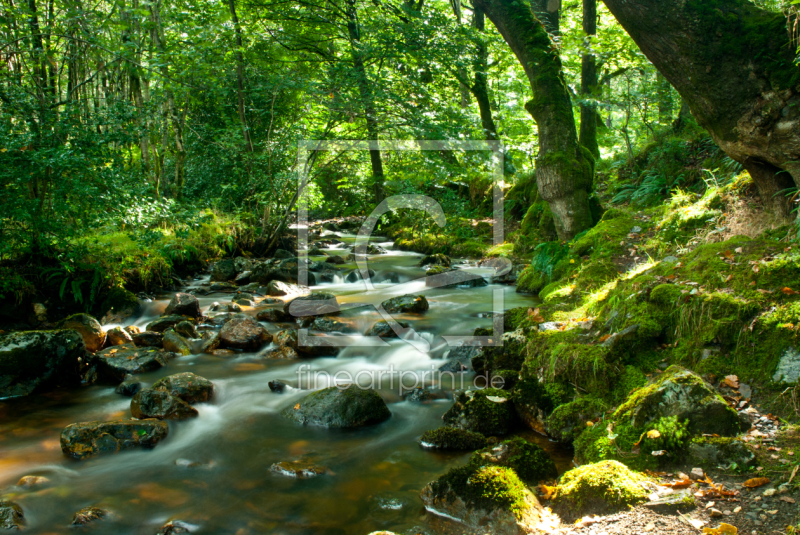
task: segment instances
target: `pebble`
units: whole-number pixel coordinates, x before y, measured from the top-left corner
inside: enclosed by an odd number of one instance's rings
[[[734,508],[733,513],[739,514],[742,510],[742,507],[740,506],[738,506]]]
[[[717,518],[723,516],[723,513],[719,510],[715,508],[711,507],[713,508],[709,508],[709,514],[711,518]]]
[[[776,492],[776,489],[772,488],[765,490],[762,495],[762,496],[767,497],[773,496]]]
[[[690,473],[690,478],[693,480],[700,480],[705,479],[705,474],[703,469],[698,467],[692,469]]]

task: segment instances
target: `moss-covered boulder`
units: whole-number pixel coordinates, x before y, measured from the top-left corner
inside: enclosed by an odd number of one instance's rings
[[[237,271],[235,264],[234,259],[230,258],[226,258],[215,263],[212,269],[211,276],[211,280],[216,281],[229,281],[235,278]]]
[[[517,330],[503,333],[502,338],[502,345],[494,346],[488,346],[481,348],[480,352],[472,360],[473,369],[478,373],[491,377],[493,373],[499,370],[513,370],[518,371],[522,368],[527,352],[526,348],[528,340],[523,330],[519,329]]]
[[[643,485],[648,479],[618,462],[609,460],[582,466],[566,472],[562,477],[552,497],[554,508],[565,520],[570,521],[585,515],[602,515],[624,510],[648,500],[649,492]]]
[[[139,313],[140,309],[140,303],[137,297],[131,292],[123,288],[117,287],[113,287],[108,293],[100,306],[100,314],[103,324],[116,323]]]
[[[110,381],[122,382],[128,374],[134,375],[154,371],[166,365],[175,354],[156,347],[139,347],[129,344],[126,344],[105,349],[96,354],[96,361],[100,374]]]
[[[246,351],[256,351],[272,340],[272,335],[257,321],[251,317],[243,314],[239,314],[226,323],[219,332],[220,346],[224,348],[233,349],[240,349]]]
[[[213,397],[214,387],[213,383],[207,379],[190,372],[184,372],[165,377],[157,381],[152,385],[152,389],[165,391],[178,398],[188,403],[198,403],[210,401]]]
[[[188,339],[196,339],[201,338],[199,334],[196,330],[193,323],[189,321],[182,321],[175,325],[173,328],[175,332]]]
[[[133,396],[130,407],[132,416],[138,419],[144,419],[153,418],[171,420],[182,420],[198,416],[197,410],[192,407],[187,403],[164,390],[142,389]]]
[[[473,451],[485,447],[488,442],[485,436],[478,433],[453,427],[441,427],[437,429],[427,431],[419,438],[419,444],[424,448],[431,449],[461,451]]]
[[[494,465],[512,468],[522,481],[530,485],[535,485],[544,480],[555,479],[558,474],[555,464],[545,450],[536,444],[530,442],[521,437],[515,437],[484,449],[473,454],[470,462],[480,465]]]
[[[192,353],[192,348],[188,341],[182,336],[172,329],[168,329],[163,335],[162,344],[164,349],[179,355],[185,356]]]
[[[80,460],[101,453],[113,453],[123,450],[140,447],[145,448],[152,448],[168,436],[169,428],[168,423],[158,420],[123,420],[119,421],[96,421],[71,424],[62,431],[60,441],[62,452],[69,457]]]
[[[85,344],[80,334],[73,330],[58,330],[56,331],[34,331],[14,333],[0,337],[0,398],[22,396],[50,390],[60,385],[74,385],[80,383],[81,361],[86,354]]]
[[[437,514],[455,519],[472,529],[478,529],[497,535],[518,535],[533,532],[541,517],[542,509],[537,499],[519,478],[512,469],[500,466],[479,466],[471,463],[466,466],[453,469],[425,487],[421,493],[422,500],[427,510]]]
[[[453,406],[443,415],[443,420],[447,425],[483,434],[488,436],[509,434],[518,422],[511,398],[510,393],[501,389],[488,388],[480,390],[459,391],[456,395]]]
[[[438,253],[424,256],[417,264],[419,267],[432,266],[437,266],[450,267],[451,263],[451,260],[449,256],[442,254]]]
[[[382,302],[381,304],[386,311],[390,313],[423,313],[429,309],[429,304],[424,295],[414,295],[408,294],[405,295],[389,299]]]
[[[69,329],[77,331],[81,335],[88,350],[93,352],[102,349],[106,339],[106,334],[97,320],[93,317],[87,314],[79,313],[68,317],[58,324],[60,329]]]
[[[696,434],[716,434],[722,436],[731,436],[741,432],[738,415],[716,391],[698,375],[684,368],[677,366],[671,366],[651,383],[633,392],[614,414],[615,421],[629,424],[635,428],[642,428],[662,417],[675,416],[681,421],[688,420],[690,430]]]
[[[587,427],[591,426],[593,420],[603,414],[607,410],[607,405],[599,399],[591,396],[583,396],[564,404],[560,405],[546,418],[545,428],[549,437],[563,444],[571,444]]]
[[[335,295],[325,292],[318,292],[308,295],[304,295],[296,298],[286,303],[283,308],[284,312],[294,318],[308,316],[319,316],[338,313],[340,309]]]
[[[343,388],[334,386],[317,391],[310,394],[291,407],[283,411],[283,416],[302,424],[318,425],[327,427],[346,428],[361,427],[380,423],[388,419],[392,415],[386,404],[377,392],[371,389],[363,389],[354,384]]]

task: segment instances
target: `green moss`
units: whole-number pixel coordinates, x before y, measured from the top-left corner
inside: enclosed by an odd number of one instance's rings
[[[105,299],[100,306],[100,317],[111,311],[119,313],[128,310],[135,314],[139,309],[139,302],[137,297],[131,292],[123,288],[117,287],[113,287],[108,293]]]
[[[639,367],[628,365],[624,369],[620,375],[617,383],[613,391],[613,399],[618,402],[623,401],[633,392],[647,384],[647,377]]]
[[[471,451],[485,447],[487,443],[487,439],[482,434],[452,427],[442,427],[437,429],[427,431],[420,437],[419,442],[423,447],[435,449]]]
[[[511,469],[499,466],[476,467],[473,463],[450,471],[431,484],[434,495],[441,497],[459,497],[470,507],[490,511],[496,509],[507,509],[520,519],[527,506],[525,496],[525,486]]]
[[[570,444],[589,426],[588,422],[600,416],[608,409],[608,405],[601,400],[590,396],[583,396],[555,408],[546,421],[546,428],[550,436],[562,443]]]
[[[555,464],[543,448],[520,437],[515,437],[495,446],[491,446],[472,455],[470,462],[478,467],[490,464],[506,467],[514,470],[521,480],[529,484],[534,485],[542,481],[556,478],[558,474]]]
[[[648,479],[628,469],[625,465],[615,461],[603,461],[579,467],[564,473],[553,496],[553,501],[557,508],[565,512],[569,518],[578,518],[588,513],[595,514],[604,514],[626,509],[646,501],[649,494],[642,485]]]
[[[510,393],[505,391],[493,388],[485,388],[485,389],[461,392],[456,397],[454,404],[442,417],[445,424],[480,433],[488,436],[508,434],[516,422],[516,416],[510,398]]]

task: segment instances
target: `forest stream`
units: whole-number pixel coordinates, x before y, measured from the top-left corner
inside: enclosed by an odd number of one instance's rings
[[[424,431],[440,426],[443,413],[451,406],[453,388],[470,388],[475,373],[455,374],[455,384],[431,384],[432,371],[444,365],[449,348],[440,335],[470,335],[478,327],[491,327],[492,291],[502,288],[505,308],[534,305],[536,298],[515,293],[514,287],[495,284],[471,288],[425,289],[423,268],[417,267],[421,254],[393,250],[391,241],[382,243],[388,254],[369,257],[369,267],[379,273],[393,271],[399,275],[399,284],[374,284],[381,301],[404,293],[425,294],[431,307],[424,315],[402,315],[431,346],[430,354],[421,353],[403,340],[391,339],[382,347],[344,347],[335,358],[287,360],[263,359],[256,353],[241,352],[229,358],[199,353],[175,358],[160,370],[138,376],[144,387],[167,375],[190,371],[214,382],[214,401],[196,406],[200,417],[170,424],[169,438],[152,450],[134,450],[77,462],[64,456],[58,443],[62,428],[76,421],[128,419],[130,399],[115,393],[113,386],[98,386],[9,400],[3,404],[1,486],[13,485],[22,475],[40,475],[52,480],[45,490],[22,490],[14,499],[23,506],[29,533],[67,533],[71,514],[88,505],[111,510],[114,521],[93,526],[95,533],[154,533],[166,520],[178,518],[209,533],[239,533],[243,527],[258,532],[297,534],[362,534],[381,529],[402,531],[436,521],[440,533],[450,523],[425,512],[418,493],[427,483],[468,458],[470,453],[425,451],[416,441]],[[303,387],[321,388],[330,385],[336,372],[386,372],[377,388],[393,414],[385,423],[349,431],[299,425],[279,415],[309,392],[289,386],[283,393],[272,392],[267,384],[274,379],[297,385],[300,368],[324,373],[305,375]],[[325,468],[327,473],[311,478],[294,478],[269,470],[275,462],[303,460]],[[340,304],[359,302],[365,283],[336,281],[315,286],[311,290],[335,293]],[[380,318],[373,306],[346,309],[339,318],[361,334]],[[418,381],[442,398],[424,402],[402,400],[397,373],[402,373],[405,386]],[[163,313],[171,295],[165,294],[146,304],[142,313],[123,324],[144,327]],[[522,435],[546,449],[562,472],[570,467],[571,455],[555,447],[547,438],[528,430]],[[227,302],[231,294],[212,294],[199,298],[204,315],[215,302]],[[346,255],[355,235],[341,235],[343,243],[325,251],[331,255]],[[488,276],[493,270],[464,264],[465,269]],[[192,280],[187,291],[208,281],[208,274]],[[272,334],[283,328],[280,324],[261,322]],[[262,306],[244,308],[253,317]],[[452,523],[453,533],[463,528]]]

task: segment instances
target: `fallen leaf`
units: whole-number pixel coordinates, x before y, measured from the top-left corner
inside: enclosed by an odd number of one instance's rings
[[[755,478],[749,479],[743,483],[743,486],[747,488],[755,488],[760,487],[769,483],[770,482],[769,478],[764,477]]]
[[[655,439],[660,437],[661,435],[659,431],[655,429],[651,430],[646,433],[648,439]]]
[[[727,375],[724,380],[724,384],[733,389],[738,389],[739,387],[739,383],[738,376],[734,375]]]
[[[727,259],[732,261],[734,260],[734,256],[732,252],[729,250],[727,250],[720,254]]]
[[[788,503],[793,504],[797,503],[795,499],[788,496],[783,496],[779,498],[779,500]]]
[[[537,323],[541,323],[545,322],[545,321],[544,317],[540,314],[540,310],[541,309],[537,308],[533,310],[529,309],[528,312],[531,321]]]
[[[725,280],[725,282],[730,282],[734,278],[733,274],[730,274]]]
[[[713,535],[738,535],[738,529],[734,526],[722,522],[718,528],[703,528],[703,533]]]
[[[791,484],[796,475],[798,471],[798,468],[800,468],[800,465],[796,466],[795,466],[789,479],[788,484]]]
[[[664,486],[675,489],[681,489],[690,487],[693,483],[693,481],[687,477],[681,480],[672,483],[668,483],[664,484]]]
[[[610,338],[612,336],[609,334],[607,334],[600,337],[599,341],[600,343],[604,342]]]
[[[800,293],[788,287],[785,287],[781,289],[781,292],[785,294],[786,295],[795,295],[799,293]]]
[[[294,406],[294,410],[299,410],[301,406],[300,407],[300,403],[298,403]]]
[[[734,250],[737,254],[741,254],[743,252],[743,248],[741,247],[737,247],[739,248],[735,248]]]
[[[556,489],[556,486],[548,486],[543,484],[539,484],[537,488],[539,492],[541,498],[545,500],[550,500],[552,496]]]

